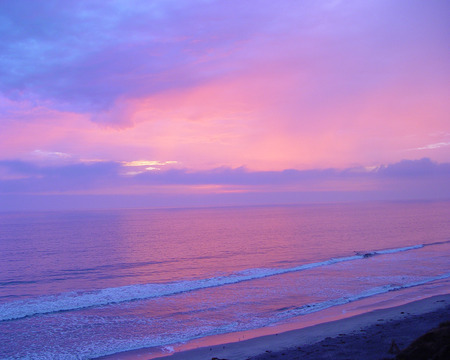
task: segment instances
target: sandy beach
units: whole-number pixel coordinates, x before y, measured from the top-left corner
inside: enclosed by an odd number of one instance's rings
[[[278,334],[260,337],[234,343],[206,347],[177,353],[157,359],[166,360],[208,360],[213,359],[244,360],[258,360],[281,359],[285,360],[302,359],[363,359],[368,360],[393,359],[398,351],[404,349],[413,341],[433,328],[438,327],[440,323],[450,320],[450,295],[441,295],[413,302],[400,306],[377,310],[345,319],[321,324],[310,327]]]

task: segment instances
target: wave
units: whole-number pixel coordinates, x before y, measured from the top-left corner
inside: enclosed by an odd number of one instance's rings
[[[418,249],[429,245],[431,244],[418,244],[420,245],[415,245],[406,247],[390,249],[379,250],[371,252],[363,252],[365,253],[356,252],[356,255],[361,256],[364,258],[371,257],[377,255],[389,254],[406,251]]]
[[[84,348],[77,347],[78,359],[98,359],[104,356],[116,354],[127,351],[148,348],[159,348],[162,353],[172,353],[174,344],[186,343],[193,340],[204,337],[256,329],[273,325],[300,316],[327,309],[336,306],[342,305],[373,296],[421,285],[450,277],[450,273],[438,276],[425,278],[421,280],[401,285],[388,285],[375,287],[349,296],[320,302],[307,304],[299,307],[280,309],[279,313],[273,313],[266,317],[254,317],[248,323],[244,324],[238,321],[232,321],[221,325],[215,324],[205,324],[192,328],[187,328],[180,332],[175,332],[161,336],[144,336],[144,337],[125,342],[113,339],[107,342],[102,341],[91,344]],[[37,358],[44,359],[67,359],[72,358],[73,350],[61,356],[61,349],[57,349],[57,353],[53,352],[46,354],[32,354],[24,359],[33,359]]]
[[[424,246],[428,246],[441,245],[450,243],[450,240],[443,240],[445,241],[441,241],[429,243],[423,244]]]
[[[338,263],[363,259],[372,256],[390,254],[419,249],[426,245],[421,244],[400,248],[379,250],[350,256],[334,258],[318,262],[305,264],[288,268],[263,268],[249,269],[224,276],[202,279],[159,284],[142,284],[102,289],[93,291],[76,291],[54,295],[0,304],[0,321],[6,321],[19,319],[31,316],[90,308],[161,297],[174,295],[209,288],[216,287],[278,275],[306,270]]]
[[[388,292],[401,290],[426,284],[435,281],[450,278],[450,273],[446,273],[441,275],[430,277],[410,283],[399,285],[389,284],[372,288],[353,295],[339,298],[317,303],[308,304],[292,309],[281,311],[274,322],[276,322],[287,319],[320,311],[328,308],[345,304],[377,295],[383,294]]]

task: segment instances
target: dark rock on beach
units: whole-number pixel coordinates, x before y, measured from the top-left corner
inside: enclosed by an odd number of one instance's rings
[[[438,327],[428,332],[416,340],[403,351],[397,355],[396,360],[445,360],[450,359],[450,322],[444,322]]]

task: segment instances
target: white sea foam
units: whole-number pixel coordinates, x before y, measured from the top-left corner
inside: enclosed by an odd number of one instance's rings
[[[421,245],[417,245],[400,248],[392,249],[388,249],[376,251],[375,250],[374,254],[389,254],[394,253],[411,250],[422,248],[426,245],[423,244],[419,244]]]
[[[396,291],[426,284],[432,282],[448,278],[450,278],[450,272],[433,277],[429,277],[416,281],[400,285],[389,284],[380,286],[365,290],[359,293],[322,302],[309,304],[293,309],[291,309],[280,312],[275,321],[277,322],[281,320],[317,312],[328,308],[345,304],[393,291]]]
[[[421,285],[450,277],[450,272],[439,276],[425,278],[421,280],[400,285],[386,285],[376,287],[348,296],[316,303],[307,304],[300,307],[279,312],[270,317],[262,318],[256,317],[244,325],[239,322],[232,322],[218,326],[215,324],[205,324],[192,330],[187,329],[181,333],[174,333],[169,336],[156,336],[144,337],[130,341],[117,339],[93,343],[83,349],[76,349],[79,353],[76,358],[82,360],[120,353],[121,352],[145,348],[159,348],[162,353],[172,353],[174,350],[174,345],[188,342],[198,338],[215,335],[255,329],[271,325],[296,317],[327,309],[336,306],[342,305],[373,296],[389,292],[408,288]],[[55,351],[46,353],[32,354],[24,359],[40,359],[44,360],[55,359],[61,360],[74,359],[73,355],[63,354]]]
[[[202,289],[222,286],[257,279],[331,265],[338,263],[363,259],[369,254],[371,256],[388,254],[419,249],[425,245],[422,244],[400,248],[379,250],[363,254],[357,254],[352,256],[333,258],[324,261],[300,265],[295,267],[287,268],[267,268],[249,269],[225,276],[160,284],[143,284],[109,288],[94,291],[72,292],[49,296],[44,296],[36,298],[11,302],[0,305],[0,321],[13,320],[36,315],[83,309],[127,302],[168,296]]]

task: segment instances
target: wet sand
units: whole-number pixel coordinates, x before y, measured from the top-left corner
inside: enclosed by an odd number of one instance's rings
[[[159,358],[165,360],[209,360],[213,359],[242,360],[269,360],[280,359],[287,360],[338,359],[368,360],[393,359],[398,351],[404,349],[417,338],[445,321],[450,321],[450,294],[436,296],[391,308],[377,310],[352,317],[283,333],[261,337],[235,343],[225,344],[186,351]]]

